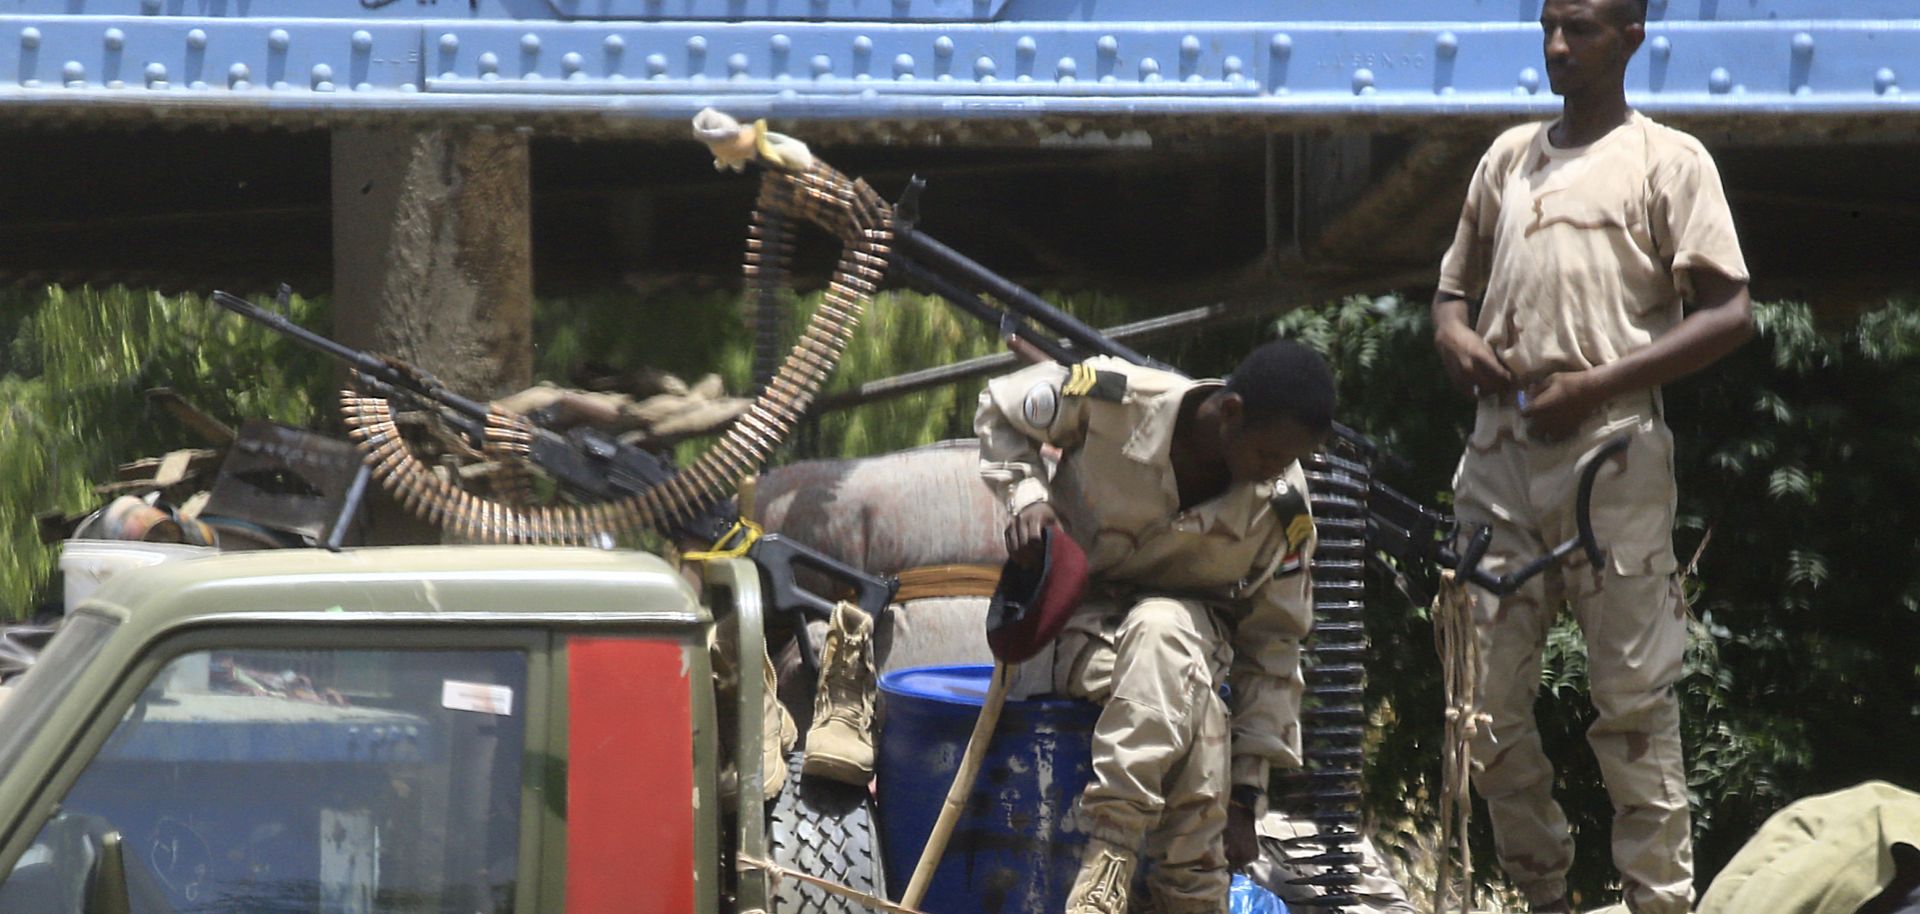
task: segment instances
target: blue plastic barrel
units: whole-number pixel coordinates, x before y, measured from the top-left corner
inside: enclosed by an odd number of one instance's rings
[[[1100,708],[1082,701],[1050,700],[1007,701],[977,779],[921,906],[929,914],[1050,914],[1063,910],[1086,839],[1071,818],[1074,802],[1090,778],[1090,737]],[[991,679],[990,665],[925,667],[892,671],[880,677],[883,713],[877,771],[881,835],[888,881],[896,896],[906,887],[956,773]]]

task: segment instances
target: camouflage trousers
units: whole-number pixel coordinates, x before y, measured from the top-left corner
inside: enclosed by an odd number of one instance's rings
[[[1599,718],[1587,732],[1614,809],[1612,853],[1628,906],[1638,914],[1690,911],[1692,855],[1675,683],[1680,677],[1686,640],[1686,612],[1679,590],[1671,537],[1675,500],[1671,434],[1659,416],[1657,394],[1625,396],[1605,405],[1579,432],[1560,442],[1531,441],[1517,410],[1485,399],[1455,478],[1456,512],[1463,522],[1493,526],[1492,548],[1483,567],[1497,576],[1575,535],[1576,487],[1587,454],[1618,434],[1631,433],[1631,446],[1599,472],[1593,492],[1592,515],[1596,536],[1608,555],[1598,570],[1578,551],[1503,599],[1473,588],[1483,673],[1478,698],[1493,722],[1474,743],[1475,785],[1488,804],[1502,866],[1533,904],[1562,898],[1574,850],[1566,818],[1552,797],[1553,767],[1544,752],[1533,714],[1547,633],[1562,605],[1570,605],[1585,641],[1592,702]]]
[[[1232,661],[1229,635],[1202,602],[1151,596],[1126,608],[1091,600],[1080,608],[1056,643],[1053,665],[1053,691],[1104,705],[1093,735],[1092,780],[1078,801],[1077,816],[1083,832],[1122,847],[1140,849],[1154,862],[1145,879],[1154,909],[1165,914],[1224,911],[1230,882],[1224,846],[1229,794],[1230,738],[1227,708],[1218,690]]]

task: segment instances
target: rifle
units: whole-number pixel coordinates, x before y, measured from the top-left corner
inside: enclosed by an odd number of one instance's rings
[[[550,476],[566,494],[590,503],[640,495],[672,478],[676,471],[666,459],[589,427],[577,426],[560,432],[549,427],[556,416],[537,412],[528,416],[524,458]],[[409,365],[348,347],[225,291],[212,293],[214,303],[348,366],[357,388],[373,396],[403,402],[430,412],[477,450],[486,443],[490,419],[497,415],[490,405],[460,395]],[[760,570],[773,607],[796,618],[830,619],[835,601],[802,586],[796,569],[807,569],[853,591],[860,607],[878,620],[898,589],[896,578],[872,575],[778,534],[766,534],[751,541],[744,553]],[[737,545],[742,531],[734,522],[737,512],[731,499],[703,506],[695,516],[676,520],[671,534],[722,549]],[[334,550],[362,503],[373,466],[364,460],[326,544]],[[804,636],[798,639],[809,666],[818,665]],[[292,291],[283,284],[276,298],[283,308]]]
[[[1368,560],[1394,577],[1397,586],[1419,606],[1430,602],[1436,590],[1439,568],[1454,570],[1457,577],[1503,596],[1579,547],[1597,568],[1605,559],[1591,525],[1590,505],[1595,476],[1606,459],[1626,448],[1630,439],[1623,435],[1597,448],[1580,478],[1576,508],[1578,535],[1506,575],[1495,576],[1480,567],[1491,542],[1491,528],[1477,524],[1464,528],[1453,517],[1423,504],[1368,475],[1365,501]],[[924,179],[913,177],[892,211],[890,268],[914,289],[940,297],[1009,338],[1017,338],[1054,361],[1067,365],[1100,354],[1163,370],[1178,371],[1100,333],[1035,294],[917,230]],[[1375,441],[1338,421],[1332,427],[1337,444],[1368,465],[1390,459]]]

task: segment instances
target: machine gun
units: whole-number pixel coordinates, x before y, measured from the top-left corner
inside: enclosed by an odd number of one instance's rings
[[[665,459],[587,426],[554,431],[552,414],[514,415],[455,393],[410,365],[348,347],[227,292],[214,291],[214,303],[342,363],[351,370],[355,390],[345,393],[348,421],[366,456],[325,545],[336,550],[363,502],[369,479],[378,474],[415,513],[483,540],[514,542],[570,542],[610,547],[617,532],[641,519],[664,518],[662,533],[723,549],[744,547],[744,555],[760,567],[773,607],[794,617],[829,618],[836,602],[801,585],[797,570],[809,570],[852,592],[861,608],[878,618],[898,588],[897,579],[869,574],[776,533],[751,537],[747,528],[734,522],[737,512],[731,499],[712,499],[703,504],[688,504],[689,495],[669,499],[677,472]],[[459,492],[418,469],[393,423],[385,401],[395,401],[429,412],[473,449],[522,460],[544,471],[578,504],[556,508],[517,509]],[[798,639],[810,667],[815,663],[805,637]],[[283,303],[291,291],[282,285],[279,296]]]

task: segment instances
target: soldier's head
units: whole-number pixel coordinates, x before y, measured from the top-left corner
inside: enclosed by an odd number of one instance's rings
[[[1617,93],[1623,85],[1627,63],[1644,40],[1648,0],[1545,0],[1540,18],[1546,69],[1552,92],[1567,98],[1595,92]]]
[[[1227,379],[1225,390],[1217,394],[1222,446],[1230,472],[1236,481],[1256,481],[1278,477],[1294,462],[1309,455],[1323,443],[1332,426],[1335,407],[1334,379],[1328,365],[1315,351],[1296,342],[1282,340],[1264,344],[1250,353]]]

